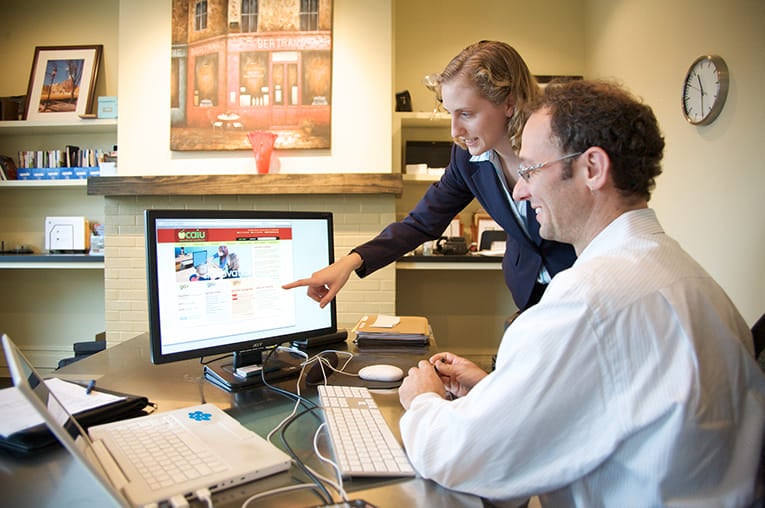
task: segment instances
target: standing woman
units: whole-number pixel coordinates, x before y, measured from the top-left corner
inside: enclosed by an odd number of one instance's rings
[[[511,196],[520,162],[517,153],[520,147],[521,132],[527,118],[526,107],[538,97],[539,87],[520,55],[508,44],[496,41],[481,41],[467,47],[454,58],[439,75],[437,91],[445,108],[451,115],[451,134],[454,140],[450,162],[439,182],[433,184],[414,208],[403,220],[388,225],[377,237],[355,248],[347,255],[309,277],[284,285],[285,290],[308,285],[307,294],[323,306],[330,302],[345,284],[353,271],[362,278],[395,261],[424,242],[439,238],[451,221],[475,198],[507,234],[505,255],[502,263],[505,280],[519,309],[524,310],[538,301],[552,276],[573,264],[576,255],[570,245],[541,239],[535,214],[527,202],[514,202]]]

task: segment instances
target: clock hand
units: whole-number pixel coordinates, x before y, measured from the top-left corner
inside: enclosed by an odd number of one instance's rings
[[[699,84],[699,88],[698,88],[702,95],[702,96],[706,94],[704,91],[701,79],[700,80],[700,75],[697,75],[697,79]]]
[[[697,75],[697,79],[699,84],[700,95],[699,100],[700,98],[700,110],[703,115],[704,110],[704,106],[703,99],[705,94],[703,88],[702,82],[699,75]]]

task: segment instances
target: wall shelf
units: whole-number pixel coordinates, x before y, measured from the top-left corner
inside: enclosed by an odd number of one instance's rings
[[[104,269],[104,255],[74,254],[10,254],[8,255],[0,255],[0,269],[44,269],[48,270],[53,269]]]
[[[87,187],[87,179],[73,179],[71,180],[12,180],[0,181],[0,187],[17,188],[25,188],[29,189],[40,188],[65,187]]]
[[[405,182],[435,182],[440,181],[441,175],[417,174],[406,174],[406,173],[402,175]]]
[[[398,119],[402,127],[449,127],[451,124],[451,115],[447,113],[441,112],[436,113],[430,112],[396,112],[394,115],[394,119]]]
[[[403,190],[402,176],[398,174],[382,173],[335,173],[329,174],[238,174],[157,176],[93,177],[88,178],[88,195],[121,196],[179,195],[291,195],[322,194],[389,194],[400,195]]]
[[[405,256],[396,261],[396,270],[502,270],[501,264],[502,257],[474,255],[438,255],[428,256],[415,255],[411,256]]]
[[[6,136],[13,135],[65,134],[106,133],[117,132],[117,119],[94,119],[84,120],[63,121],[33,121],[29,120],[9,121],[0,121],[0,135]]]

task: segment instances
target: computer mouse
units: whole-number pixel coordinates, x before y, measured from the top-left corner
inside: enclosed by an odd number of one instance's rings
[[[404,373],[402,369],[396,366],[387,364],[373,364],[361,368],[358,372],[360,378],[364,380],[373,381],[391,382],[400,380],[404,377]]]

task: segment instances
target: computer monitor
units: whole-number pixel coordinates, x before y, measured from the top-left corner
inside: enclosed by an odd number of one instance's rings
[[[337,331],[336,307],[334,300],[323,309],[302,290],[283,290],[283,283],[306,277],[334,261],[332,213],[326,212],[200,210],[145,210],[149,328],[152,362],[156,364],[229,353],[233,354],[205,365],[205,377],[225,389],[233,390],[260,381],[259,368],[248,368],[252,364],[261,364],[263,352],[285,342],[330,334]],[[269,361],[264,370],[271,379],[297,372],[294,364]]]

